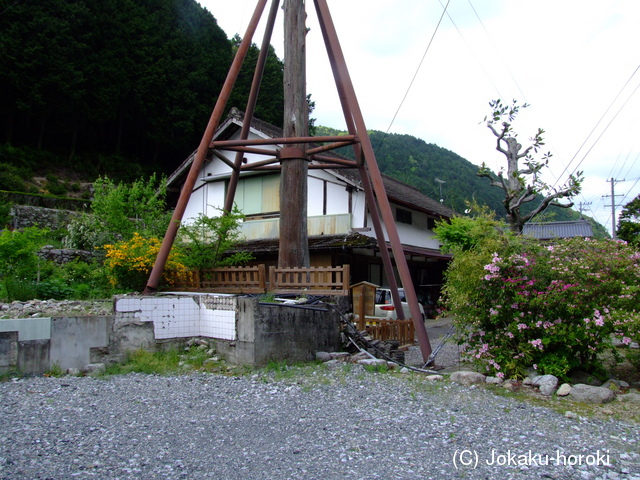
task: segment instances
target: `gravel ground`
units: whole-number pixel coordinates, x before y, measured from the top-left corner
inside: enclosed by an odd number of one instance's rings
[[[0,479],[61,479],[90,477],[100,479],[212,478],[219,479],[436,479],[451,478],[480,479],[509,478],[595,479],[640,478],[640,427],[617,420],[570,419],[551,410],[499,396],[482,388],[465,387],[445,381],[433,383],[420,374],[376,374],[353,364],[331,368],[325,366],[291,367],[283,371],[262,372],[238,378],[206,373],[172,376],[132,374],[112,377],[27,378],[0,383]]]

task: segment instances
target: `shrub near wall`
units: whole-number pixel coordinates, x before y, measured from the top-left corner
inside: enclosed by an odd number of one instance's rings
[[[106,258],[104,264],[108,277],[113,286],[129,291],[143,291],[161,246],[161,241],[156,237],[146,238],[135,232],[132,239],[112,245],[105,245]],[[166,265],[166,271],[183,272],[187,270],[180,260],[180,256],[173,250],[169,255]],[[169,278],[164,281],[170,282]]]
[[[448,305],[458,324],[459,341],[470,358],[482,364],[488,372],[499,377],[524,375],[527,368],[532,366],[542,373],[563,377],[574,368],[579,367],[595,372],[602,368],[598,355],[611,346],[611,334],[618,335],[627,344],[637,328],[638,308],[636,299],[640,289],[640,253],[626,243],[609,240],[578,239],[560,241],[554,246],[542,247],[526,242],[514,253],[503,255],[497,251],[487,259],[487,254],[480,249],[458,252],[448,274],[446,292]],[[465,281],[461,283],[461,269],[466,269]],[[483,265],[481,270],[469,265]],[[472,262],[474,257],[485,261]]]

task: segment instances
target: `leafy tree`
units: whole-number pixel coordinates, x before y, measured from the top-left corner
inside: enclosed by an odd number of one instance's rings
[[[523,150],[512,127],[513,123],[519,112],[520,108],[527,108],[527,104],[520,106],[515,99],[510,106],[503,104],[501,100],[494,100],[489,103],[493,113],[488,117],[483,120],[497,139],[496,150],[505,155],[507,162],[507,169],[506,176],[501,168],[496,180],[484,163],[478,172],[478,176],[490,178],[492,185],[503,190],[505,196],[503,202],[511,229],[515,232],[521,232],[525,223],[546,209],[550,204],[562,208],[572,208],[573,203],[561,203],[556,200],[563,198],[571,198],[580,192],[580,186],[582,179],[582,171],[570,176],[568,181],[561,188],[553,188],[543,182],[540,177],[542,169],[548,165],[551,153],[544,153],[540,160],[534,157],[544,144],[543,136],[544,130],[539,128],[537,133],[530,139],[532,143]],[[534,201],[539,194],[544,194],[543,198],[539,205],[530,212],[525,214],[521,211],[522,205]],[[519,163],[524,162],[524,167]]]
[[[222,216],[222,210],[219,217],[209,217],[202,214],[191,224],[185,224],[179,229],[180,240],[179,249],[185,265],[189,268],[197,270],[207,268],[237,265],[245,263],[254,257],[248,252],[241,252],[229,253],[230,249],[241,240],[240,226],[244,216],[235,206],[231,213]]]
[[[476,203],[468,202],[469,210],[474,213],[472,217],[460,216],[453,217],[448,221],[437,221],[434,231],[435,235],[442,244],[442,251],[452,253],[463,252],[489,245],[489,249],[496,249],[515,240],[505,230],[505,223],[495,220],[492,214],[486,206],[480,206]]]
[[[146,237],[163,236],[170,220],[170,213],[166,211],[165,199],[166,195],[166,179],[157,180],[154,173],[148,180],[140,179],[130,184],[116,183],[105,177],[100,177],[94,184],[95,191],[91,214],[86,214],[71,222],[68,228],[68,234],[64,241],[67,247],[91,249],[101,247],[106,244],[131,239],[136,232]]]
[[[618,238],[636,246],[640,246],[640,195],[639,195],[624,206],[619,218],[617,233]]]
[[[273,47],[269,45],[269,50],[267,56],[254,116],[275,126],[282,127],[283,123],[284,101],[284,86],[283,82],[284,64],[277,56]],[[248,51],[237,79],[229,101],[229,107],[233,106],[243,111],[245,110],[260,50],[256,44],[252,43]],[[236,34],[231,41],[233,46],[233,53],[236,53],[243,38]]]
[[[14,145],[26,145],[55,152],[64,152],[68,158],[99,152],[108,155],[116,153],[156,163],[186,156],[199,141],[215,100],[231,63],[232,45],[211,13],[192,0],[157,0],[150,2],[131,0],[105,0],[98,2],[85,2],[78,0],[54,0],[31,2],[0,1],[0,129],[4,140]]]

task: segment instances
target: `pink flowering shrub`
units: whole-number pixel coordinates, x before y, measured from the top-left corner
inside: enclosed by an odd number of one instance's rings
[[[554,246],[542,247],[530,241],[511,242],[500,251],[490,253],[482,248],[456,252],[447,275],[445,293],[447,305],[458,326],[458,340],[469,358],[484,365],[488,373],[501,376],[521,376],[534,364],[540,373],[563,377],[576,366],[594,373],[602,369],[598,355],[611,346],[611,336],[617,336],[625,343],[637,341],[640,306],[637,299],[640,291],[640,253],[623,241],[579,239],[559,240]]]

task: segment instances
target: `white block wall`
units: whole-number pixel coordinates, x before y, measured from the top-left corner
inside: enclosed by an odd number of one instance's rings
[[[143,322],[153,322],[155,338],[160,339],[192,337],[206,337],[230,340],[236,340],[236,325],[237,297],[231,295],[215,294],[171,294],[162,296],[148,297],[125,297],[117,299],[115,303],[116,322],[132,319]]]

